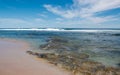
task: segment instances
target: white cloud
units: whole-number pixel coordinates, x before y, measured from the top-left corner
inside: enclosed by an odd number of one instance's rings
[[[37,15],[44,18],[45,18],[49,17],[44,13],[40,13],[40,14]]]
[[[44,22],[45,20],[41,18],[36,18],[35,21],[38,22]]]
[[[64,18],[69,19],[78,18],[83,19],[87,21],[89,20],[90,21],[94,23],[101,23],[105,22],[109,20],[116,20],[116,17],[112,16],[113,17],[109,16],[104,16],[106,17],[99,16],[99,17],[94,15],[98,12],[100,12],[113,9],[118,8],[120,8],[120,0],[73,0],[73,3],[70,7],[69,5],[69,9],[62,8],[61,6],[56,6],[48,5],[48,4],[43,6],[49,11]],[[77,20],[80,21],[82,20]]]
[[[67,18],[72,18],[76,15],[72,12],[71,11],[73,10],[63,10],[60,6],[54,7],[53,7],[50,5],[44,5],[45,8],[49,11],[53,13],[61,16]]]
[[[91,12],[98,12],[112,9],[119,8],[120,6],[120,0],[100,0],[94,4],[91,8]]]
[[[63,21],[63,19],[61,18],[56,18],[56,21]]]
[[[110,21],[119,20],[113,16],[108,16],[106,17],[88,17],[87,19],[91,21],[96,24],[99,23],[108,22],[106,21]]]

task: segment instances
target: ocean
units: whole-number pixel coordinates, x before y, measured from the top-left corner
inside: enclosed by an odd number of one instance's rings
[[[61,49],[57,52],[65,53],[65,48],[67,52],[71,52],[76,53],[76,55],[80,53],[84,53],[90,56],[89,57],[88,59],[91,60],[98,62],[100,62],[107,66],[111,66],[118,67],[120,66],[120,30],[118,27],[117,29],[111,28],[59,28],[61,29],[53,28],[39,28],[35,29],[35,28],[33,29],[0,29],[0,38],[10,38],[14,39],[23,40],[29,42],[31,46],[31,50],[39,52],[46,52],[51,51],[49,52],[54,52],[56,51],[52,51],[56,49]],[[57,39],[55,38],[59,39],[57,38],[64,40],[62,43],[62,48],[64,44],[64,49],[58,48],[59,47],[52,48],[53,50],[46,50],[41,50],[41,45],[47,44],[49,40],[53,39]],[[67,43],[65,42],[66,43],[63,42],[67,40]]]

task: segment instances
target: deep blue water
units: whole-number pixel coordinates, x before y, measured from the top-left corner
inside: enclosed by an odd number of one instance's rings
[[[19,29],[20,30],[12,29],[0,29],[0,38],[11,38],[23,40],[28,41],[32,45],[34,50],[39,51],[39,46],[42,44],[46,43],[46,39],[47,40],[51,37],[58,37],[66,39],[68,39],[72,45],[70,46],[73,46],[73,51],[81,52],[86,53],[90,55],[90,57],[89,59],[96,61],[101,62],[106,65],[115,66],[120,63],[120,31],[119,27],[118,29],[93,29],[77,28],[78,29],[72,28],[56,29],[45,29],[44,27],[44,30],[34,29],[27,29],[23,30]],[[76,48],[77,47],[79,48]]]

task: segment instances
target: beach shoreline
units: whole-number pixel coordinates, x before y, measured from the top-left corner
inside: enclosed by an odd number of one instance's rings
[[[43,59],[36,59],[36,57],[31,56],[28,54],[25,53],[27,52],[25,51],[30,50],[30,46],[27,42],[13,39],[4,38],[0,38],[0,75],[39,75],[37,74],[46,75],[69,75],[71,74],[67,72],[51,64],[50,64]]]

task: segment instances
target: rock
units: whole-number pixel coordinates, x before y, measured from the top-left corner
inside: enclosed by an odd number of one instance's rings
[[[118,34],[111,34],[114,36],[120,36],[119,32]]]
[[[49,44],[43,44],[45,45],[40,45],[39,49],[40,48],[43,49],[44,48]]]
[[[31,55],[34,55],[39,56],[39,53],[35,52]]]
[[[120,69],[112,67],[106,67],[104,71],[105,71],[106,75],[120,75]]]
[[[116,64],[119,66],[117,67],[120,67],[120,63]]]
[[[49,42],[50,42],[57,43],[55,42],[67,43],[68,41],[68,40],[60,38],[61,37],[54,37],[50,39]]]
[[[34,54],[33,53],[32,51],[26,51],[26,53],[30,54]]]
[[[42,45],[41,44],[40,49],[47,50],[56,49],[60,48],[60,44],[51,43],[47,43],[47,44]]]
[[[63,43],[68,43],[68,40],[63,39],[59,38],[52,38],[46,43],[48,44],[40,45],[40,49],[46,50],[57,49],[64,49],[65,50],[66,48],[66,51],[69,47],[63,45]]]
[[[37,56],[37,57],[42,58],[47,58],[47,55],[45,54],[40,54],[38,55]]]
[[[80,53],[79,56],[80,54],[79,58],[82,59],[90,58],[88,57],[90,56],[84,53]]]
[[[38,56],[36,57],[45,58],[47,56],[44,54],[36,53],[38,52],[27,51],[28,54]]]
[[[103,69],[106,67],[104,65],[98,62],[93,62],[95,61],[86,60],[88,61],[84,61],[82,64],[83,67],[89,70],[93,70],[93,69],[95,70],[100,69],[98,70]]]
[[[39,56],[39,53],[31,51],[25,51],[29,54],[32,55]]]

